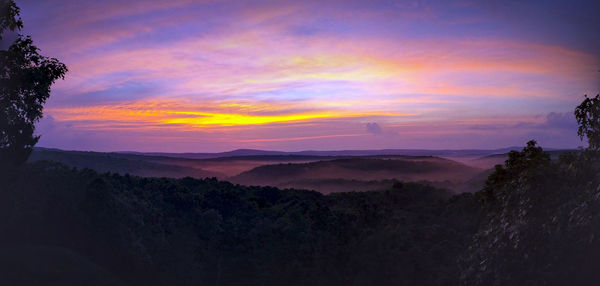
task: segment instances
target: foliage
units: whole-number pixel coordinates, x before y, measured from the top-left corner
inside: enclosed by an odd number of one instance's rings
[[[33,147],[39,140],[39,136],[34,136],[35,124],[42,116],[43,105],[50,94],[50,87],[57,79],[62,78],[67,71],[67,67],[56,59],[42,56],[30,37],[19,35],[14,43],[5,50],[0,50],[0,159],[0,170],[16,166],[26,161]],[[13,1],[3,1],[0,5],[1,12],[0,17],[0,35],[7,30],[14,31],[22,27],[18,8]]]
[[[600,151],[600,95],[593,97],[589,97],[585,96],[585,98],[581,104],[577,106],[574,112],[579,125],[578,134],[581,140],[587,136],[589,148],[593,150]]]
[[[16,5],[14,1],[6,1],[2,0],[4,1],[0,1],[0,41],[3,35],[6,30],[14,31],[18,29],[21,29],[23,25],[21,20],[19,16],[20,9]]]
[[[485,189],[478,194],[486,207],[486,222],[479,227],[467,252],[461,259],[463,285],[593,285],[600,277],[594,269],[600,254],[600,248],[596,246],[595,239],[600,233],[600,163],[597,153],[591,150],[575,151],[562,154],[558,160],[551,161],[546,153],[532,141],[520,152],[511,152],[504,166],[497,166],[495,171],[488,179]]]
[[[467,252],[461,257],[462,285],[596,285],[600,275],[597,270],[597,261],[600,257],[600,247],[597,242],[600,232],[600,121],[600,96],[586,99],[574,110],[579,125],[578,136],[588,138],[589,148],[582,150],[564,153],[555,161],[531,140],[521,152],[511,152],[504,166],[498,165],[489,177],[485,187],[478,195],[486,208],[486,222],[479,227]]]
[[[520,152],[511,152],[506,163],[491,175],[484,190],[476,194],[453,196],[446,191],[416,183],[396,182],[392,188],[381,191],[340,193],[325,195],[310,191],[242,186],[216,180],[146,178],[72,169],[59,164],[40,161],[25,167],[12,188],[0,187],[0,230],[4,235],[0,240],[1,245],[20,243],[58,247],[96,264],[106,272],[131,285],[168,285],[194,284],[207,285],[455,285],[538,285],[591,284],[599,278],[595,269],[600,253],[596,240],[600,232],[600,159],[596,151],[586,150],[563,153],[558,160],[551,161],[546,153],[532,141]]]
[[[549,154],[544,152],[542,148],[538,146],[536,140],[530,140],[521,152],[515,151],[510,151],[504,166],[500,165],[496,165],[493,173],[489,176],[482,193],[482,199],[488,203],[497,203],[504,206],[509,203],[511,192],[503,192],[502,186],[510,181],[514,181],[519,177],[525,177],[530,180],[544,172],[544,170],[550,166],[551,162]]]
[[[396,183],[394,188],[383,191],[340,193],[326,196],[316,192],[299,190],[281,190],[269,187],[246,187],[216,180],[146,178],[72,169],[56,163],[37,162],[26,167],[13,188],[0,190],[3,199],[0,203],[0,231],[2,244],[26,243],[64,248],[94,262],[131,285],[353,285],[441,285],[458,284],[457,256],[465,250],[472,234],[477,229],[481,209],[472,193],[453,197],[446,191],[414,183]]]

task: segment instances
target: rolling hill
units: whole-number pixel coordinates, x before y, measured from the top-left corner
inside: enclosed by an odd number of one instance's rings
[[[190,177],[200,178],[211,177],[226,177],[222,173],[208,171],[200,168],[164,163],[168,161],[149,156],[143,156],[113,153],[70,151],[65,151],[54,149],[36,148],[29,158],[30,162],[46,160],[59,162],[72,167],[93,169],[99,172],[108,172],[149,177],[171,177],[175,178]]]
[[[175,178],[190,177],[199,178],[214,177],[245,185],[275,186],[282,188],[295,188],[316,190],[325,193],[348,191],[387,190],[400,180],[405,181],[416,181],[442,188],[450,189],[456,192],[477,191],[482,185],[479,181],[465,185],[467,181],[483,171],[449,159],[430,156],[383,155],[363,156],[330,156],[283,154],[226,156],[217,158],[197,159],[162,156],[158,154],[138,153],[114,153],[66,151],[56,149],[36,148],[30,158],[31,162],[45,160],[59,162],[72,167],[93,169],[99,172],[107,172],[152,177],[171,177]]]
[[[445,182],[448,186],[457,185],[467,181],[483,171],[451,160],[428,156],[384,156],[382,157],[358,157],[294,164],[276,164],[260,166],[228,179],[229,181],[245,185],[275,186],[285,188],[297,188],[314,189],[321,192],[328,193],[334,191],[358,191],[381,188],[388,188],[393,184],[393,180],[413,181]]]

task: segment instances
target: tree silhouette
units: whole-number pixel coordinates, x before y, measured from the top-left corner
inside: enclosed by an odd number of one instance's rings
[[[579,125],[578,134],[582,141],[584,137],[587,137],[589,149],[597,151],[600,150],[600,95],[593,97],[587,97],[587,94],[584,100],[575,110],[575,115]]]
[[[34,145],[39,141],[39,136],[34,136],[35,124],[43,116],[42,112],[43,106],[50,94],[50,87],[58,78],[63,78],[68,68],[56,59],[43,56],[38,53],[39,49],[34,45],[30,37],[18,34],[14,42],[5,50],[0,50],[0,169],[16,167],[26,161]],[[19,14],[19,9],[13,1],[6,1],[0,0],[0,41],[7,31],[18,32],[23,26]]]

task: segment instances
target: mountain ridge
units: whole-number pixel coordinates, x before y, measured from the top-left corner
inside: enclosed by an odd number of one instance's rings
[[[246,156],[279,155],[296,155],[319,156],[362,156],[385,155],[400,155],[417,156],[421,155],[440,156],[482,156],[506,153],[513,150],[518,151],[521,147],[513,146],[504,148],[492,149],[375,149],[355,150],[351,149],[345,150],[314,150],[292,151],[281,151],[250,149],[236,149],[231,151],[210,153],[208,152],[187,152],[181,153],[159,152],[118,151],[113,153],[145,155],[183,158],[198,159],[204,159],[225,157]]]

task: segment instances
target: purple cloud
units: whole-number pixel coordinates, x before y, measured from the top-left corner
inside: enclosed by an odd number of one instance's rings
[[[382,130],[378,123],[368,123],[367,122],[366,127],[367,132],[374,134],[382,134]]]

